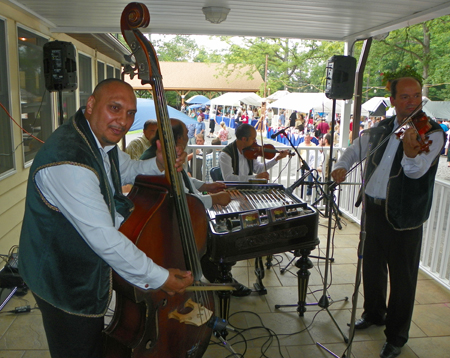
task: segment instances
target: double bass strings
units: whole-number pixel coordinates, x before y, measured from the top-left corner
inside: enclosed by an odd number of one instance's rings
[[[164,142],[163,149],[166,154],[166,168],[168,168],[171,183],[175,189],[174,195],[178,198],[174,201],[179,207],[177,211],[179,215],[178,220],[181,241],[184,249],[186,265],[187,269],[191,270],[194,277],[194,285],[197,286],[201,285],[202,270],[192,226],[192,223],[183,183],[180,172],[179,174],[170,163],[175,163],[176,157],[176,145],[169,116],[167,112],[167,107],[160,78],[155,78],[154,92],[156,93],[157,97],[163,104],[160,114],[168,120],[161,122],[162,133],[161,137]],[[206,311],[205,305],[209,302],[209,296],[206,291],[194,291],[196,304],[201,304],[198,313],[205,329],[210,316]],[[174,144],[170,146],[170,142]]]

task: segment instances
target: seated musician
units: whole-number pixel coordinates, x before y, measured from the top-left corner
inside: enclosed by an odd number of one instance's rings
[[[183,180],[187,191],[196,196],[202,201],[206,208],[209,208],[216,204],[227,206],[231,199],[229,193],[222,190],[226,187],[224,183],[217,182],[211,183],[206,183],[188,176],[186,172],[183,169]],[[177,119],[171,119],[174,138],[178,146],[185,148],[188,142],[187,129],[185,124],[181,121]],[[220,273],[217,265],[212,262],[208,259],[209,255],[207,252],[201,260],[204,277],[205,276],[210,282],[216,282]],[[238,297],[246,296],[251,293],[251,289],[248,288],[241,284],[240,284],[236,290],[232,292],[232,295]],[[141,160],[149,159],[155,156],[156,152],[156,146],[154,144],[141,155]],[[158,132],[152,142],[156,142],[159,137]],[[205,191],[210,193],[205,195],[200,193],[199,191]]]
[[[184,169],[182,172],[186,191],[198,197],[203,203],[206,208],[210,208],[215,204],[226,206],[231,201],[230,194],[224,190],[227,186],[222,182],[206,183],[194,178],[188,176]],[[172,128],[175,141],[177,145],[185,151],[188,141],[188,131],[186,125],[181,121],[177,119],[171,119]],[[143,160],[149,159],[155,157],[157,152],[156,141],[159,140],[159,134],[157,130],[157,133],[153,139],[152,144],[142,155],[140,159]],[[201,194],[206,191],[209,194]]]
[[[121,194],[121,184],[132,184],[139,173],[159,175],[164,167],[164,161],[160,150],[155,159],[144,161],[132,161],[127,153],[119,151],[116,144],[122,139],[133,123],[136,111],[136,99],[132,86],[120,80],[111,78],[99,83],[87,102],[86,108],[82,108],[68,121],[59,127],[48,139],[36,155],[29,174],[25,211],[20,240],[19,272],[32,292],[41,311],[51,357],[98,358],[103,357],[103,342],[104,316],[108,309],[112,290],[111,269],[131,284],[144,290],[159,288],[170,293],[182,293],[193,281],[192,273],[175,269],[166,269],[158,265],[118,230],[122,223],[130,214],[133,203]],[[179,147],[175,165],[180,171],[186,156]]]
[[[287,156],[289,152],[288,150],[282,151],[274,158],[266,162],[265,165],[256,159],[253,160],[245,158],[243,149],[251,146],[256,142],[256,132],[255,128],[248,124],[242,124],[235,130],[236,140],[225,147],[219,157],[219,164],[223,177],[225,181],[247,181],[251,178],[256,178],[269,179],[269,174],[266,170],[271,168],[275,165],[277,161]]]

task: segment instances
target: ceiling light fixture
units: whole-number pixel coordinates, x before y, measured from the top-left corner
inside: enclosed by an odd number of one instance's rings
[[[230,9],[228,8],[215,6],[211,6],[209,7],[203,7],[202,10],[205,16],[205,19],[214,24],[218,24],[226,20],[227,16],[230,11]]]

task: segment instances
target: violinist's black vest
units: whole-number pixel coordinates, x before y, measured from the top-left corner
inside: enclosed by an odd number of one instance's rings
[[[67,312],[87,316],[101,316],[106,313],[112,292],[112,272],[110,266],[95,253],[58,208],[49,203],[41,193],[35,181],[35,175],[39,170],[53,166],[66,164],[83,167],[95,173],[99,182],[99,189],[114,221],[116,210],[126,219],[133,209],[133,202],[122,195],[117,146],[108,152],[111,165],[111,172],[115,193],[111,189],[103,163],[103,159],[97,144],[81,108],[72,119],[58,128],[49,138],[36,155],[29,173],[25,211],[20,240],[20,250],[19,271],[24,280],[33,292],[52,305]]]
[[[236,141],[233,141],[233,142],[229,144],[221,150],[230,156],[232,161],[233,173],[235,175],[239,175],[239,165],[238,150],[237,146]],[[253,175],[253,160],[247,158],[249,170],[248,175]]]
[[[421,177],[417,179],[408,178],[404,173],[401,163],[404,154],[402,142],[400,142],[390,171],[386,197],[386,218],[395,230],[407,230],[416,228],[422,225],[428,218],[431,208],[435,176],[437,171],[439,160],[439,154],[434,158],[428,171]],[[391,135],[396,118],[395,116],[380,122],[378,128],[386,127],[386,131],[382,133],[374,133],[370,135],[371,148],[375,148],[387,135]],[[387,146],[388,140],[373,154],[367,158],[366,179],[366,184],[369,180],[379,164]],[[445,135],[440,126],[435,121],[429,121],[432,127],[426,134],[440,131]],[[418,155],[427,155],[425,152]]]

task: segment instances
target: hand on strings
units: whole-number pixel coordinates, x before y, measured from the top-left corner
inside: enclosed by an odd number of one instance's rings
[[[284,151],[280,151],[276,158],[277,161],[282,159],[286,157],[288,154],[289,156],[289,150],[282,150]]]
[[[256,178],[265,179],[269,180],[269,173],[267,172],[263,172],[258,174],[257,173]]]
[[[210,193],[217,193],[221,192],[226,189],[226,184],[222,182],[216,182],[212,183],[205,183],[198,189],[203,192],[205,192],[203,191]]]
[[[183,169],[183,165],[186,160],[187,154],[181,146],[177,146],[176,149],[177,159],[176,157],[175,166],[176,170],[179,172]],[[158,139],[156,142],[157,147],[156,162],[158,167],[161,172],[165,170],[165,164],[164,157],[162,152],[161,143]]]
[[[421,146],[417,138],[418,135],[414,128],[408,128],[404,133],[402,141],[403,141],[403,149],[406,156],[410,158],[414,158],[418,155],[421,150]],[[424,143],[425,139],[425,135],[421,134],[422,140]]]
[[[332,177],[338,184],[344,181],[346,177],[347,171],[347,170],[343,168],[339,168],[332,171],[331,174]]]
[[[224,206],[228,205],[231,201],[231,197],[229,193],[224,191],[220,192],[211,194],[212,202],[213,205],[216,204]]]
[[[166,281],[162,286],[161,289],[168,293],[169,295],[173,295],[176,293],[183,293],[188,286],[192,285],[193,281],[193,277],[191,271],[184,271],[177,269],[170,268],[172,269],[168,269],[169,273],[169,276]]]

